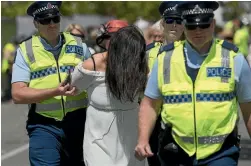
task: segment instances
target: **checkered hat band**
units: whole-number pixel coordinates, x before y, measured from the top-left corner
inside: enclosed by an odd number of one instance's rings
[[[167,13],[171,11],[175,11],[177,9],[174,7],[170,7],[168,8],[163,12],[163,16],[167,14]]]
[[[186,15],[201,14],[209,14],[213,13],[213,9],[207,8],[203,8],[205,9],[201,9],[197,11],[193,10],[195,9],[186,10],[182,12],[182,15]]]
[[[49,8],[46,6],[42,7],[38,9],[33,12],[33,16],[34,16],[39,13],[50,9],[57,9],[59,8],[55,5],[51,5],[51,8]]]

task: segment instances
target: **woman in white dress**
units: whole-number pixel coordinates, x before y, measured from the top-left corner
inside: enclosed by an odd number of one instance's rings
[[[87,111],[85,130],[84,147],[84,157],[86,166],[143,166],[147,165],[146,160],[142,161],[138,161],[134,155],[134,150],[137,143],[138,131],[138,113],[139,109],[138,100],[139,93],[143,92],[146,84],[148,71],[147,62],[145,55],[145,49],[146,47],[144,38],[137,28],[133,26],[128,26],[127,22],[119,20],[112,20],[104,26],[104,32],[98,40],[100,45],[100,41],[104,40],[106,44],[107,52],[97,54],[77,66],[72,74],[72,86],[77,88],[78,93],[87,89],[89,100],[89,105]]]

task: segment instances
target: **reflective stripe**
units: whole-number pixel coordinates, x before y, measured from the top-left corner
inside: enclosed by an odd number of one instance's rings
[[[31,81],[32,79],[36,79],[38,78],[47,76],[52,74],[56,74],[57,72],[57,68],[55,67],[50,67],[52,68],[48,68],[38,71],[32,72],[31,75]],[[60,66],[60,72],[67,72],[69,70],[74,70],[75,67],[73,66]]]
[[[55,111],[63,109],[62,108],[61,103],[53,103],[47,104],[37,103],[36,106],[36,112],[51,111]]]
[[[230,54],[229,56],[230,52],[229,50],[228,50],[223,47],[222,46],[221,56],[222,54],[221,58],[222,58],[221,62],[222,60],[222,67],[227,68],[229,68],[230,64]],[[221,77],[221,82],[228,83],[229,78],[223,77]]]
[[[234,99],[235,97],[235,93],[233,92],[229,92],[231,93],[214,93],[212,94],[208,93],[210,94],[202,93],[196,94],[196,101],[212,102],[217,102],[230,101]]]
[[[62,109],[62,107],[60,103],[53,103],[47,104],[37,103],[36,106],[36,112],[51,111],[57,111]],[[80,107],[86,107],[88,103],[88,100],[86,99],[81,99],[83,100],[70,101],[66,102],[65,105],[65,109],[75,108]]]
[[[229,134],[223,134],[225,135],[212,136],[208,136],[198,137],[198,143],[201,144],[217,144],[222,143],[224,142],[226,138]],[[189,137],[183,136],[181,137],[177,135],[173,130],[172,133],[178,137],[184,142],[192,144],[194,143],[194,137]]]
[[[223,134],[225,135],[211,136],[199,137],[198,139],[198,143],[201,144],[219,144],[224,142],[226,137],[230,134]]]
[[[35,58],[33,53],[32,44],[32,38],[26,41],[25,42],[26,49],[26,53],[31,64],[33,64],[35,62]]]
[[[88,103],[88,99],[84,98],[86,99],[84,99],[73,101],[69,101],[65,103],[65,107],[66,109],[80,107],[86,107]]]
[[[208,136],[198,137],[198,143],[201,144],[217,144],[222,143],[224,142],[226,138],[229,134],[223,134],[225,135],[212,136]],[[176,133],[173,130],[172,133],[173,134],[178,137],[184,142],[192,144],[194,144],[194,137],[180,136]],[[168,124],[165,124],[162,120],[161,123],[161,127],[164,131],[165,129],[167,125]]]
[[[171,65],[170,67],[171,57],[173,53],[173,50],[171,51],[166,52],[166,54],[164,58],[163,70],[164,78],[164,84],[169,84],[170,82],[170,69]]]
[[[184,142],[192,144],[194,144],[194,137],[190,137],[184,136],[181,137],[177,135],[173,130],[172,133],[178,137]]]
[[[190,94],[183,94],[179,95],[173,95],[163,96],[164,103],[167,104],[179,103],[183,103],[192,102],[192,95]]]

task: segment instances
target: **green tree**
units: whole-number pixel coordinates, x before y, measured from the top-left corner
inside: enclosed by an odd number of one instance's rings
[[[70,16],[74,14],[92,14],[105,15],[114,16],[119,19],[125,19],[129,21],[129,22],[133,22],[135,21],[137,17],[142,16],[140,17],[150,20],[154,20],[152,21],[159,19],[160,17],[158,10],[158,5],[159,7],[160,2],[156,1],[145,2],[135,1],[98,1],[100,2],[94,1],[82,1],[84,2],[78,1],[64,1],[61,8],[61,13],[66,16]],[[6,2],[1,2],[2,4],[2,16],[13,17],[19,16],[22,15],[26,15],[26,11],[28,7],[32,2],[20,2],[16,1],[8,2],[4,1]]]

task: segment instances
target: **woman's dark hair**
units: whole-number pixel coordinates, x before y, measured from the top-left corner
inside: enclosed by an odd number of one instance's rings
[[[107,64],[106,73],[106,82],[111,93],[115,97],[121,101],[129,101],[133,102],[139,93],[144,91],[145,86],[147,81],[148,68],[147,63],[147,59],[145,55],[146,47],[145,39],[137,27],[133,26],[129,26],[122,28],[111,36],[108,52]]]

